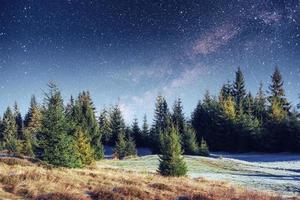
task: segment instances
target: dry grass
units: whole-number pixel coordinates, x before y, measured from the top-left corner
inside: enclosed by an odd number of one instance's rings
[[[246,190],[245,188],[233,187],[228,183],[224,182],[209,181],[202,179],[194,180],[187,178],[167,178],[154,174],[131,172],[113,169],[98,169],[94,168],[88,169],[77,169],[51,168],[36,165],[26,160],[11,158],[0,158],[0,199],[17,199],[56,200],[69,200],[73,199],[78,200],[114,200],[136,200],[140,199],[155,200],[163,199],[198,200],[211,200],[215,199],[222,200],[252,200],[256,199],[267,200],[280,200],[285,198],[277,196],[273,194]]]

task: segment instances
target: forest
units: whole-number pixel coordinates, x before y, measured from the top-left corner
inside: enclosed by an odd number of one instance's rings
[[[65,105],[61,93],[57,86],[51,81],[48,85],[48,91],[44,96],[44,100],[41,104],[37,102],[35,96],[32,96],[27,114],[23,118],[16,102],[13,108],[8,107],[0,121],[0,150],[5,150],[17,156],[23,155],[38,158],[45,162],[56,166],[75,167],[84,167],[104,158],[104,145],[114,146],[114,156],[120,159],[137,154],[137,147],[149,147],[154,154],[161,154],[159,170],[164,176],[171,172],[177,175],[186,174],[186,167],[180,154],[209,156],[209,151],[244,152],[300,152],[300,117],[297,109],[300,105],[292,105],[285,95],[284,82],[278,67],[276,67],[271,77],[270,84],[266,91],[261,83],[255,96],[246,90],[244,75],[240,68],[236,69],[235,78],[232,82],[229,81],[222,86],[218,95],[214,96],[207,91],[202,100],[199,101],[190,117],[186,116],[183,111],[183,104],[180,98],[175,101],[172,107],[168,106],[166,99],[161,95],[157,96],[154,111],[154,117],[152,123],[148,122],[146,114],[140,126],[137,118],[130,124],[125,124],[119,105],[102,109],[98,117],[96,114],[96,109],[89,91],[83,91],[75,98],[71,97]],[[177,171],[173,172],[166,170],[170,165],[176,163]]]

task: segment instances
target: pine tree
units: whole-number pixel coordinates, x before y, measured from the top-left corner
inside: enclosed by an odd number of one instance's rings
[[[137,155],[136,145],[135,142],[132,137],[128,137],[128,139],[126,141],[125,155],[128,156],[133,156]]]
[[[189,155],[197,155],[198,153],[198,145],[197,143],[195,130],[190,126],[192,125],[185,125],[185,129],[184,134],[182,137],[182,139],[181,143],[184,150],[184,154]]]
[[[41,159],[49,163],[57,166],[74,167],[80,167],[81,165],[78,153],[76,153],[75,142],[72,136],[68,135],[68,127],[65,115],[65,112],[61,95],[57,87],[54,83],[49,83],[49,92],[45,94],[45,98],[43,115],[42,120],[42,126],[41,131],[38,136],[39,141],[39,145],[42,150],[41,155]]]
[[[118,159],[122,159],[126,157],[126,146],[125,133],[119,133],[118,136],[114,150],[114,154]]]
[[[99,120],[99,125],[100,133],[102,136],[102,140],[104,143],[105,144],[109,144],[110,140],[111,142],[112,134],[111,126],[110,122],[109,115],[108,111],[104,108],[100,113]]]
[[[224,112],[227,118],[233,120],[237,117],[236,116],[235,104],[231,96],[230,96],[224,101],[223,102],[223,106]]]
[[[165,132],[165,129],[167,129],[169,121],[170,121],[170,116],[167,103],[164,97],[159,95],[156,99],[155,108],[154,121],[150,134],[151,134],[152,144],[152,148],[153,152],[158,153],[159,153],[159,136],[161,132]]]
[[[202,138],[201,141],[199,149],[199,155],[204,156],[209,156],[209,149],[207,144],[205,140]]]
[[[137,118],[134,118],[131,129],[132,135],[132,136],[134,139],[136,143],[136,145],[140,147],[144,145],[143,144],[144,139],[141,131],[139,127]]]
[[[257,117],[260,121],[261,123],[264,122],[267,116],[266,107],[266,98],[265,94],[263,90],[263,85],[264,84],[260,83],[259,89],[254,100],[254,109],[253,113],[255,117]]]
[[[110,143],[111,145],[115,145],[118,139],[120,134],[124,134],[124,138],[125,136],[125,124],[121,111],[118,104],[112,108],[112,110],[110,116],[111,136],[112,134]]]
[[[244,77],[242,72],[240,68],[241,67],[239,67],[236,72],[235,81],[233,85],[233,95],[234,97],[237,114],[242,114],[243,110],[243,107],[246,94],[245,83]]]
[[[89,142],[88,137],[87,139],[87,134],[83,132],[84,131],[80,129],[82,128],[78,128],[76,131],[75,136],[75,148],[79,155],[80,163],[81,167],[82,166],[90,165],[94,163],[94,151]]]
[[[39,153],[38,151],[39,147],[38,149],[37,138],[36,140],[37,134],[41,131],[42,121],[42,114],[41,110],[38,105],[34,96],[32,96],[30,104],[30,107],[27,114],[26,113],[25,121],[24,134],[25,138],[23,150],[25,155],[33,156],[34,152]]]
[[[219,96],[219,101],[221,102],[227,99],[228,97],[232,96],[233,92],[232,84],[228,81],[227,83],[222,86]]]
[[[24,125],[22,117],[20,112],[18,106],[17,102],[15,102],[14,107],[14,112],[15,118],[17,129],[17,135],[18,139],[23,140],[25,139],[23,132]]]
[[[174,126],[177,128],[180,135],[180,139],[184,134],[185,128],[185,122],[186,124],[185,118],[183,112],[183,110],[182,103],[180,98],[176,99],[173,106],[173,111],[172,115],[171,115]]]
[[[3,144],[4,148],[11,152],[17,154],[15,155],[20,155],[22,147],[20,142],[18,139],[18,133],[16,121],[15,116],[10,107],[8,107],[5,112],[3,116],[2,125],[2,130]]]
[[[278,68],[277,66],[272,76],[271,77],[272,80],[270,85],[269,87],[270,95],[268,98],[269,102],[272,108],[272,104],[277,103],[275,104],[280,104],[277,106],[279,106],[285,111],[288,113],[290,109],[290,105],[286,97],[285,96],[285,92],[283,86],[284,83],[282,79],[282,76]]]
[[[144,115],[142,128],[141,132],[143,140],[142,145],[146,147],[149,147],[148,140],[149,142],[150,138],[149,134],[150,134],[149,130],[149,126],[147,122],[147,118],[146,115]]]
[[[246,114],[251,115],[253,114],[254,110],[254,99],[251,93],[249,91],[245,98],[244,105],[244,110]]]
[[[172,127],[167,129],[163,132],[161,132],[160,137],[161,155],[159,155],[159,162],[160,160],[158,172],[162,175],[165,176],[182,176],[186,175],[187,171],[187,169],[185,161],[183,160],[181,147],[179,138],[179,134],[176,128]]]

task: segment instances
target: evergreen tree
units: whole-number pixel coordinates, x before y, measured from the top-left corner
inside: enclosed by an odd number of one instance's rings
[[[150,140],[150,135],[149,137],[150,132],[149,130],[149,126],[147,122],[147,118],[146,115],[144,115],[142,129],[141,131],[143,140],[142,145],[142,146],[149,147],[149,145],[148,141]]]
[[[209,156],[209,149],[207,144],[205,140],[202,138],[201,141],[199,149],[199,155],[204,156]]]
[[[109,115],[108,111],[104,108],[100,113],[99,120],[98,119],[99,123],[100,134],[101,134],[103,139],[101,140],[105,143],[103,144],[109,144],[112,138],[112,133],[111,126],[110,122]]]
[[[25,156],[26,155],[33,156],[34,152],[38,153],[37,138],[36,140],[37,134],[41,131],[42,121],[42,113],[36,101],[35,96],[32,96],[30,104],[30,107],[27,114],[26,115],[25,119],[24,136],[25,136],[24,147],[23,147]]]
[[[256,95],[254,102],[254,109],[253,113],[255,117],[257,117],[260,121],[261,123],[264,122],[267,116],[266,107],[266,98],[265,94],[263,90],[263,85],[264,84],[260,83],[259,89]]]
[[[184,134],[182,137],[182,146],[184,150],[184,154],[189,155],[197,155],[199,150],[198,148],[198,144],[197,143],[195,130],[190,126],[192,125],[185,125],[185,129]]]
[[[231,96],[230,96],[225,100],[223,102],[223,106],[224,112],[226,115],[226,117],[232,120],[234,120],[236,117],[236,113],[235,104]]]
[[[120,134],[124,134],[124,138],[125,136],[125,124],[121,111],[118,104],[112,108],[112,111],[110,115],[110,122],[111,128],[110,126],[111,132],[111,139],[109,143],[109,144],[114,145],[115,145],[118,139]]]
[[[153,152],[158,153],[159,153],[159,136],[161,132],[165,132],[165,130],[167,127],[170,120],[170,116],[167,103],[164,97],[159,95],[156,99],[154,117],[154,121],[150,134],[151,134],[151,138],[152,148]]]
[[[49,92],[45,94],[45,100],[44,104],[45,108],[43,112],[41,133],[38,136],[40,148],[42,149],[41,155],[41,159],[49,163],[57,166],[74,167],[80,167],[81,165],[80,159],[75,147],[75,142],[72,136],[68,135],[68,126],[66,122],[65,112],[61,95],[58,89],[54,83],[49,83]]]
[[[75,110],[75,119],[76,125],[82,128],[84,132],[88,134],[87,137],[95,152],[95,159],[99,160],[103,158],[104,156],[104,150],[102,144],[102,136],[100,131],[98,122],[95,115],[95,108],[93,103],[89,92],[88,91],[84,91],[79,94],[78,98],[75,102],[74,108]]]
[[[119,158],[120,159],[124,159],[122,158],[126,157],[126,148],[127,144],[126,146],[125,134],[126,133],[122,132],[118,134],[118,136],[114,150],[114,153],[115,157]]]
[[[177,128],[180,135],[181,138],[183,134],[184,136],[185,121],[185,116],[184,118],[182,103],[180,98],[176,99],[173,106],[172,120],[175,127]]]
[[[249,91],[245,98],[244,105],[244,110],[246,114],[251,115],[253,114],[254,110],[254,99],[251,93]]]
[[[160,142],[161,150],[162,154],[159,157],[159,161],[160,161],[158,170],[161,175],[166,176],[182,176],[186,175],[187,171],[187,169],[185,161],[183,160],[181,147],[179,138],[179,134],[176,128],[172,127],[167,129],[163,132],[161,132],[160,137]]]
[[[229,97],[233,95],[233,91],[232,84],[228,81],[227,83],[222,86],[219,96],[219,101],[221,102],[225,100]]]
[[[135,142],[132,137],[128,137],[128,139],[126,141],[125,155],[128,156],[133,156],[137,155],[136,145]]]
[[[285,96],[285,92],[283,86],[284,83],[282,79],[282,76],[277,66],[272,76],[271,77],[271,83],[269,87],[270,96],[268,98],[269,101],[271,106],[271,108],[274,103],[279,105],[276,106],[280,106],[284,111],[289,112],[290,108],[290,105],[286,97]]]
[[[14,112],[15,118],[17,129],[17,135],[18,139],[24,140],[25,139],[24,137],[23,130],[24,126],[22,117],[18,107],[17,102],[15,102],[14,107]]]
[[[79,155],[80,163],[81,167],[82,166],[90,165],[94,163],[94,151],[90,144],[88,139],[87,136],[88,134],[82,132],[84,131],[79,128],[76,130],[75,137],[75,148]]]
[[[22,147],[20,141],[18,140],[18,136],[16,120],[15,116],[10,107],[8,107],[5,112],[3,116],[2,125],[2,132],[3,144],[4,148],[11,152],[17,154],[18,156],[21,152]]]
[[[131,129],[132,134],[132,138],[133,137],[135,141],[137,146],[139,146],[139,147],[143,145],[143,140],[145,139],[141,136],[143,136],[138,124],[138,120],[135,118],[134,118]]]
[[[243,107],[246,94],[245,83],[244,77],[242,72],[240,68],[241,67],[239,67],[236,72],[235,81],[233,85],[233,95],[234,97],[237,114],[241,114],[243,111]]]

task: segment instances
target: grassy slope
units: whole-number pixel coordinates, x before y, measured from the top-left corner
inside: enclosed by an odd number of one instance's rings
[[[149,200],[153,199],[175,199],[183,195],[185,199],[204,200],[210,200],[215,199],[222,200],[237,199],[244,200],[248,199],[275,200],[285,199],[281,197],[275,197],[269,193],[247,190],[241,187],[233,187],[228,182],[210,181],[203,179],[194,180],[186,177],[180,178],[170,178],[162,177],[156,174],[147,172],[140,172],[146,170],[140,162],[141,159],[137,159],[122,161],[104,161],[98,162],[98,166],[87,169],[74,169],[54,168],[47,166],[34,164],[26,160],[11,158],[0,158],[0,199],[51,199],[56,200],[60,199],[64,200],[73,199],[91,200],[96,199],[106,200],[117,199],[145,199]],[[121,169],[113,169],[110,167],[117,166],[127,168],[131,167],[134,163],[140,171],[125,171]],[[154,156],[147,158],[145,162],[158,162]],[[215,168],[213,163],[210,168]]]
[[[300,195],[300,187],[298,178],[300,174],[298,170],[282,169],[272,165],[272,163],[268,164],[251,163],[243,161],[239,161],[230,159],[220,159],[191,156],[186,156],[185,158],[189,170],[187,174],[191,177],[204,177],[217,180],[224,180],[233,182],[238,185],[265,190],[276,191],[285,195]],[[151,156],[146,156],[122,161],[116,160],[106,160],[98,163],[98,167],[103,168],[114,168],[146,172],[155,172],[158,165],[158,157],[153,155]]]

